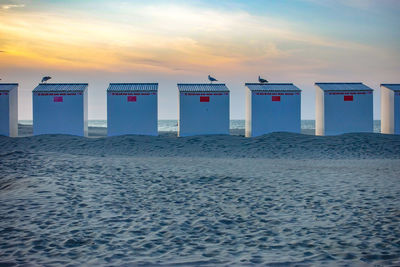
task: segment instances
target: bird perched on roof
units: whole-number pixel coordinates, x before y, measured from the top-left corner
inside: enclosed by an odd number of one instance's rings
[[[51,79],[51,77],[50,76],[46,76],[42,78],[41,83],[44,83]]]
[[[259,83],[268,83],[268,81],[267,80],[262,78],[259,76],[258,75],[258,79]]]
[[[213,77],[209,75],[208,74],[208,78],[211,83],[215,81],[219,81]]]

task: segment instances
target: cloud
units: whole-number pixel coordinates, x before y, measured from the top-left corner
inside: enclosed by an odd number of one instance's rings
[[[251,14],[243,11],[217,11],[212,9],[173,5],[134,5],[125,3],[120,5],[112,5],[107,8],[107,17],[100,15],[99,17],[85,16],[76,12],[66,12],[65,16],[53,11],[27,12],[0,16],[0,48],[7,51],[7,55],[20,60],[12,60],[13,64],[20,62],[24,64],[53,66],[61,68],[76,68],[101,69],[110,71],[143,70],[166,72],[174,72],[178,70],[199,71],[212,68],[227,69],[240,68],[246,65],[262,66],[263,68],[276,67],[283,62],[289,62],[293,58],[301,67],[300,57],[311,57],[323,51],[332,54],[342,50],[359,51],[369,50],[369,46],[349,41],[330,39],[307,33],[289,22]],[[315,60],[307,62],[319,67],[321,63]]]
[[[0,8],[4,10],[6,10],[16,8],[22,8],[26,6],[23,4],[3,4],[5,5],[0,5]]]
[[[302,0],[306,2],[311,2],[320,5],[329,6],[333,7],[334,6],[345,6],[353,8],[362,9],[374,9],[378,8],[381,9],[391,9],[395,8],[396,9],[400,8],[400,1],[396,0]]]

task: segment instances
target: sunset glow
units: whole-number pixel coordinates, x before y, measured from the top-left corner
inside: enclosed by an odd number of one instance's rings
[[[22,70],[52,70],[54,76],[65,76],[66,72],[88,73],[99,71],[120,77],[126,73],[140,72],[160,82],[161,77],[170,83],[183,75],[195,80],[211,72],[229,82],[231,76],[235,82],[240,72],[242,83],[260,74],[270,76],[272,80],[296,82],[305,89],[312,88],[312,82],[319,80],[360,80],[377,83],[396,80],[400,66],[400,37],[397,29],[400,25],[397,13],[400,9],[398,2],[389,0],[345,1],[318,1],[308,0],[286,1],[255,1],[250,4],[245,1],[221,1],[218,5],[208,1],[151,1],[145,2],[125,1],[26,1],[0,0],[0,69],[2,77],[21,82],[23,90]],[[34,81],[27,81],[30,87]]]

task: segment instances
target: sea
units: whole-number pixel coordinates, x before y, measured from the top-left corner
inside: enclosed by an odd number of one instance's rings
[[[176,132],[178,125],[178,120],[158,120],[158,130],[162,132]],[[315,130],[315,120],[301,120],[301,130]],[[230,129],[245,129],[245,120],[230,120]],[[89,120],[88,125],[90,127],[107,127],[107,120]],[[381,124],[381,120],[374,120],[374,130],[373,128],[374,133],[380,133]],[[32,125],[33,121],[31,120],[20,120],[19,123],[26,125]]]

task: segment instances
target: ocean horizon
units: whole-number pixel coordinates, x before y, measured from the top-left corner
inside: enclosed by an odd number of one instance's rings
[[[158,131],[163,132],[163,131],[168,132],[177,132],[177,120],[158,120]],[[301,120],[301,130],[315,130],[315,120]],[[245,120],[230,120],[230,129],[245,129]],[[107,120],[88,120],[88,127],[107,127]],[[381,120],[374,120],[373,131],[375,133],[380,133],[381,127]],[[34,121],[30,120],[19,120],[19,124],[28,125],[32,125]]]

